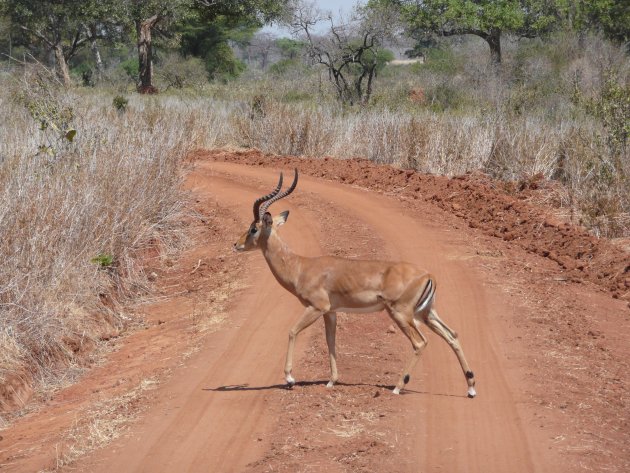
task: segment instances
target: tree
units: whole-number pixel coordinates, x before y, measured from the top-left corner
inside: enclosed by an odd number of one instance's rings
[[[301,41],[289,38],[279,38],[275,40],[275,44],[281,55],[283,59],[294,60],[298,58],[302,54],[306,48],[307,44],[303,41]]]
[[[560,13],[558,5],[554,1],[536,0],[374,0],[369,3],[373,8],[388,4],[398,8],[408,31],[412,37],[421,40],[431,35],[449,36],[462,35],[475,35],[486,41],[490,49],[491,62],[498,65],[501,61],[501,38],[503,33],[512,33],[522,37],[535,37],[547,31],[558,21]]]
[[[616,42],[628,45],[630,42],[630,8],[627,1],[613,0],[591,0],[589,1],[569,2],[566,8],[567,16],[572,26],[579,31],[594,30],[602,33],[609,39]]]
[[[4,15],[0,14],[0,51],[4,52],[4,54],[12,55],[13,44],[13,40],[11,28],[11,21],[9,17]],[[4,59],[1,55],[0,59]]]
[[[138,46],[140,78],[139,91],[155,92],[152,82],[152,34],[154,30],[163,35],[167,35],[167,30],[176,25],[176,30],[182,37],[181,51],[186,55],[192,55],[203,59],[211,77],[238,75],[245,66],[235,58],[228,42],[242,43],[250,38],[256,28],[278,16],[283,10],[287,0],[127,0],[131,6],[138,39]]]
[[[260,60],[260,66],[263,71],[267,68],[269,57],[273,50],[277,47],[276,43],[276,39],[272,33],[260,32],[254,35],[246,48],[248,62],[251,62],[252,58],[256,58]]]
[[[235,20],[220,16],[215,18],[211,21],[203,20],[198,15],[177,26],[177,33],[181,36],[180,51],[183,56],[192,56],[202,59],[210,79],[229,79],[237,76],[247,67],[235,55],[230,45],[231,42],[235,44],[244,45],[248,43],[258,26],[250,23],[236,24]]]
[[[135,30],[138,56],[139,74],[137,88],[140,93],[156,93],[157,89],[153,84],[153,33],[159,26],[163,27],[159,32],[165,35],[172,22],[186,15],[193,4],[193,0],[123,0],[121,7],[125,18],[130,19]]]
[[[97,41],[101,39],[118,37],[122,32],[135,34],[138,54],[138,89],[142,92],[156,92],[153,82],[153,45],[154,35],[173,40],[172,26],[178,22],[183,25],[191,18],[210,25],[220,18],[233,24],[260,24],[278,16],[283,10],[287,0],[49,0],[0,0],[0,16],[8,18],[8,24],[25,36],[25,42],[33,51],[43,45],[47,56],[54,55],[57,74],[65,84],[70,84],[69,62],[84,45],[90,44],[97,71],[102,67]],[[226,42],[217,50],[224,56],[232,54]],[[227,40],[240,41],[236,34]],[[8,44],[14,45],[12,35]]]
[[[390,16],[391,10],[386,8],[372,9],[356,6],[351,17],[348,21],[335,22],[331,14],[322,12],[313,4],[301,0],[294,3],[288,21],[295,35],[304,39],[308,55],[314,63],[327,67],[330,81],[334,85],[339,101],[352,105],[357,102],[363,105],[368,103],[372,94],[373,82],[378,69],[383,63],[380,59],[384,41],[392,35],[391,27],[394,23]],[[329,22],[328,33],[324,36],[318,36],[313,32],[316,26],[321,21]]]
[[[0,0],[0,13],[7,15],[13,27],[19,29],[28,38],[31,45],[39,43],[43,44],[46,50],[52,53],[55,59],[55,69],[58,76],[66,86],[71,84],[68,63],[87,42],[89,37],[86,26],[94,17],[94,1],[68,0],[62,2],[51,0]]]

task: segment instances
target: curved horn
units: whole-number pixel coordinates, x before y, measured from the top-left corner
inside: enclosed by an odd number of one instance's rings
[[[279,194],[277,194],[262,204],[259,211],[259,219],[262,219],[262,217],[267,211],[271,204],[287,196],[293,192],[297,185],[298,179],[298,172],[296,167],[295,169],[294,180],[290,187],[284,191]]]
[[[275,196],[280,190],[282,186],[283,180],[283,175],[281,171],[278,183],[275,189],[270,193],[259,198],[254,202],[253,207],[254,219],[257,223],[260,219],[260,215],[262,215],[259,211],[261,204]]]

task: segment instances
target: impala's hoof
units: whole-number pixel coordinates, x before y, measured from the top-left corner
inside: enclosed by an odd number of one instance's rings
[[[328,382],[326,386],[328,388],[333,388],[335,383],[332,380]]]
[[[468,392],[467,394],[468,398],[474,398],[476,395],[477,394],[475,388],[471,386],[470,388],[469,386]]]
[[[396,387],[392,392],[393,394],[398,395],[400,394],[400,388]]]
[[[286,379],[287,386],[290,390],[295,384],[295,380],[292,376],[288,375],[287,374]]]

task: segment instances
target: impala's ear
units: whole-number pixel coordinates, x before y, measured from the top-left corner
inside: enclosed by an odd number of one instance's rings
[[[288,219],[289,211],[283,211],[277,216],[273,219],[274,223],[275,226],[278,227],[284,224],[287,220]]]
[[[273,219],[270,213],[268,212],[267,212],[263,215],[262,222],[265,227],[271,227],[273,223]]]

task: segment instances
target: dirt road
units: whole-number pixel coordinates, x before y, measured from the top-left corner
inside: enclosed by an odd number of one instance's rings
[[[274,471],[381,472],[551,472],[602,464],[598,451],[609,458],[610,471],[621,471],[628,457],[622,446],[627,435],[617,424],[608,438],[594,426],[584,429],[590,414],[609,432],[610,414],[591,400],[586,414],[577,407],[586,382],[576,376],[573,389],[558,394],[564,374],[557,358],[545,361],[552,341],[538,338],[540,326],[549,334],[547,322],[530,323],[529,318],[543,307],[565,307],[569,299],[576,314],[606,305],[610,317],[621,317],[624,305],[588,285],[553,287],[553,303],[548,296],[555,263],[495,243],[442,211],[336,182],[313,178],[303,173],[296,193],[272,207],[273,214],[290,209],[289,221],[279,232],[294,251],[307,256],[328,253],[352,257],[374,257],[409,261],[431,270],[438,278],[437,306],[443,319],[459,333],[460,340],[477,379],[478,398],[466,399],[466,385],[456,359],[447,345],[427,330],[429,342],[403,396],[389,393],[412,347],[403,336],[390,330],[391,321],[383,314],[340,315],[338,338],[340,385],[328,390],[323,323],[317,323],[299,337],[294,372],[299,384],[292,390],[284,390],[282,373],[288,330],[301,312],[301,305],[276,283],[259,252],[234,256],[243,259],[243,288],[230,303],[225,327],[206,338],[202,349],[180,366],[152,398],[150,407],[122,438],[71,465],[72,471],[117,472],[259,472]],[[278,170],[209,160],[198,162],[186,185],[194,191],[201,209],[222,208],[225,224],[244,232],[250,220],[252,201],[275,186]],[[615,327],[598,326],[599,334],[606,332],[610,346],[622,347],[623,339],[614,339]],[[606,354],[616,363],[625,352],[620,351]],[[538,292],[521,285],[526,280],[538,285]],[[622,388],[626,388],[626,374],[616,374]],[[527,267],[521,275],[513,269]],[[554,354],[565,346],[556,344]]]
[[[456,327],[478,379],[479,398],[472,400],[465,398],[466,386],[454,356],[442,341],[433,336],[419,369],[425,377],[415,376],[408,388],[419,392],[399,397],[382,392],[399,409],[400,417],[392,420],[397,439],[383,439],[393,444],[402,464],[393,467],[393,471],[524,471],[532,471],[544,461],[516,408],[520,389],[509,381],[497,341],[502,335],[493,322],[511,309],[492,296],[457,248],[444,243],[445,235],[419,220],[406,215],[393,199],[302,176],[299,192],[316,198],[340,213],[324,216],[300,207],[290,198],[280,206],[291,211],[289,222],[281,232],[294,251],[307,255],[320,254],[321,218],[333,219],[335,227],[344,225],[343,215],[351,215],[363,224],[365,231],[378,237],[386,247],[377,249],[388,257],[416,262],[433,270],[439,281],[438,307],[450,324]],[[194,365],[170,381],[162,397],[166,400],[151,410],[130,438],[99,455],[100,467],[93,471],[244,471],[248,464],[259,459],[272,432],[289,424],[280,411],[270,411],[268,392],[281,389],[282,367],[288,328],[301,312],[301,306],[273,280],[260,254],[248,256],[250,288],[242,292],[231,310],[234,325],[196,357]],[[262,184],[272,188],[277,172],[221,163],[202,163],[191,184],[199,193],[210,195],[248,220],[253,200],[261,194]],[[351,375],[369,388],[380,381],[357,373],[349,373],[341,361],[342,382]],[[388,383],[393,384],[399,363],[382,363],[391,374]],[[401,337],[396,341],[402,357],[412,350]],[[357,315],[366,326],[374,322],[374,317]],[[366,354],[379,358],[378,349]],[[327,414],[324,410],[310,415]],[[295,372],[300,376],[300,363]]]

